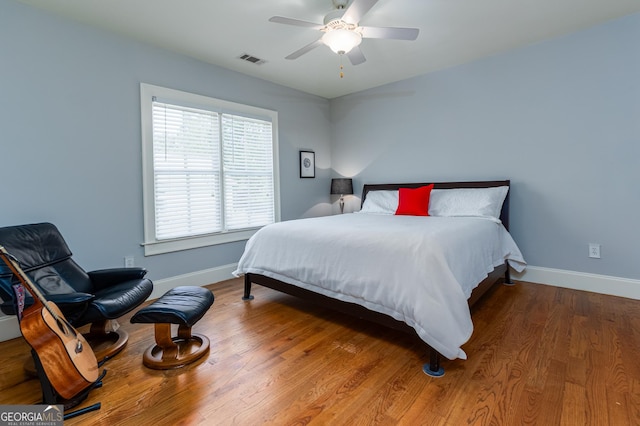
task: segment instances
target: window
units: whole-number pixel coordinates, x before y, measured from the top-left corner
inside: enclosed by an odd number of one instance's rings
[[[145,239],[145,255],[150,255],[247,239],[259,228],[279,220],[278,168],[277,163],[277,116],[276,112],[141,83],[144,221]]]

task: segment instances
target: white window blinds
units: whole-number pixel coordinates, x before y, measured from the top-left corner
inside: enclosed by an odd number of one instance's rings
[[[222,137],[224,173],[225,211],[225,223],[227,229],[238,229],[262,226],[274,222],[273,187],[274,189],[273,170],[272,127],[270,122],[226,114],[222,114]]]
[[[275,112],[269,111],[148,85],[141,84],[143,123],[143,187],[145,199],[145,253],[152,254],[246,239],[258,228],[279,220],[277,184],[277,173]],[[231,107],[240,107],[240,113],[235,113]]]
[[[217,113],[158,102],[153,102],[153,154],[156,239],[161,240],[218,232],[222,230],[221,209],[219,121]]]

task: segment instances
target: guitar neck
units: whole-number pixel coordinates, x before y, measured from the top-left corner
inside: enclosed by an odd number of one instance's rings
[[[23,286],[27,287],[30,293],[37,299],[45,306],[47,306],[45,298],[22,269],[17,262],[13,257],[4,247],[0,245],[0,256],[12,272],[12,273],[18,277],[21,282]]]

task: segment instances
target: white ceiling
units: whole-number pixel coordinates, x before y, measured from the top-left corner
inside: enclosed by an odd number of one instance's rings
[[[334,6],[330,0],[19,0],[24,3],[98,27],[196,58],[203,61],[330,99],[335,97],[457,65],[585,28],[625,15],[640,11],[640,0],[380,0],[359,23],[366,26],[409,27],[419,28],[420,33],[416,41],[364,39],[360,47],[368,60],[355,67],[344,57],[344,79],[339,77],[340,57],[325,46],[321,46],[295,60],[284,60],[286,56],[321,36],[317,30],[268,22],[269,17],[277,15],[319,23]],[[259,66],[237,58],[244,52],[267,61]]]

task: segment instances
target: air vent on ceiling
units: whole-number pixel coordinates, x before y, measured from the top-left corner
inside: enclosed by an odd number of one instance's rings
[[[258,65],[263,65],[266,61],[262,59],[256,57],[245,53],[240,56],[239,55],[239,59]]]

